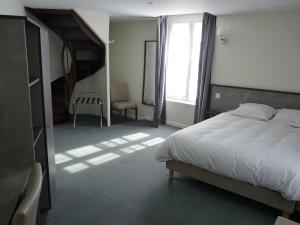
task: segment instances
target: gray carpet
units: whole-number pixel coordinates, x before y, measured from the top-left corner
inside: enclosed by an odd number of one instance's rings
[[[178,174],[173,182],[168,180],[168,174],[164,163],[156,162],[154,158],[156,146],[161,140],[177,130],[168,126],[162,126],[158,129],[150,127],[147,122],[137,122],[133,121],[115,125],[110,128],[96,128],[97,119],[90,117],[79,121],[77,128],[73,129],[70,124],[63,124],[55,127],[55,136],[57,159],[57,188],[53,208],[48,215],[48,225],[55,225],[273,225],[278,213],[278,211],[194,180]]]

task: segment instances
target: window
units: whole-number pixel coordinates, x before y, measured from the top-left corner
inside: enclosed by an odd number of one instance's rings
[[[175,100],[180,101],[188,102],[194,104],[196,99],[197,86],[199,61],[200,50],[200,46],[202,30],[202,21],[200,17],[194,18],[172,18],[170,21],[170,25],[168,45],[168,54],[166,76],[166,96],[169,101]]]

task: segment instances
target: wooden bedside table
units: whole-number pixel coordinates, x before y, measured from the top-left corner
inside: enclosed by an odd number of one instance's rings
[[[275,225],[299,225],[299,223],[297,223],[288,219],[282,217],[278,217],[275,223]]]
[[[206,112],[206,119],[208,119],[218,115],[219,114],[221,113],[219,112],[208,110]]]

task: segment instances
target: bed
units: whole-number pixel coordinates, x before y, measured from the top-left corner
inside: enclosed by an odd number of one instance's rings
[[[191,177],[257,201],[278,209],[282,211],[285,217],[294,212],[296,203],[300,198],[300,128],[296,128],[270,120],[271,121],[262,121],[244,118],[234,115],[230,112],[225,112],[217,116],[195,125],[181,130],[168,137],[158,148],[156,159],[160,161],[166,162],[166,166],[169,170],[171,179],[174,175],[174,171],[179,172]]]

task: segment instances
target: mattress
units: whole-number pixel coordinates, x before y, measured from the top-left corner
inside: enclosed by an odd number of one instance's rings
[[[215,117],[179,131],[168,137],[158,148],[156,155],[157,161],[164,161],[175,160],[196,166],[221,175],[279,192],[288,200],[300,201],[300,128],[296,128],[270,120],[268,122],[239,117],[227,112]]]

